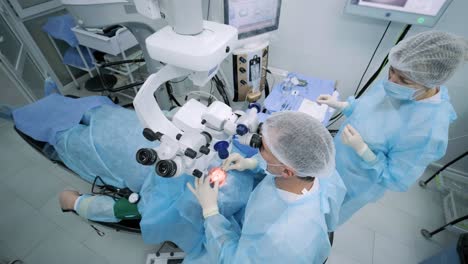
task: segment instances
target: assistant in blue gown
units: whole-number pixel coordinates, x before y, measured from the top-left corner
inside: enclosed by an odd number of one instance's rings
[[[448,140],[449,125],[456,119],[456,114],[451,104],[446,87],[440,86],[440,101],[405,101],[396,99],[387,95],[383,87],[383,80],[373,86],[365,95],[358,99],[351,98],[347,101],[351,104],[343,111],[347,118],[340,128],[340,132],[335,136],[336,156],[336,166],[347,188],[347,193],[340,214],[340,223],[344,223],[357,211],[369,202],[374,202],[383,196],[386,190],[399,191],[407,191],[411,185],[415,183],[430,163],[443,157],[446,151]],[[348,124],[352,125],[361,135],[377,158],[370,163],[364,160],[351,148],[343,144],[341,137],[342,130]]]
[[[341,212],[340,222],[344,223],[358,210],[370,202],[374,202],[383,196],[385,191],[407,191],[411,185],[415,183],[430,163],[438,160],[444,156],[448,143],[449,126],[457,117],[450,101],[447,87],[443,86],[468,58],[468,41],[463,37],[440,31],[426,31],[403,40],[391,49],[388,56],[389,68],[388,80],[379,80],[359,99],[350,96],[347,103],[329,101],[331,104],[344,106],[343,112],[346,118],[335,138],[336,154],[336,166],[348,190]]]

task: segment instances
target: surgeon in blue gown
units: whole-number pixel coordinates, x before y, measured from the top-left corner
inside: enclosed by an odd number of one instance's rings
[[[449,126],[457,117],[451,103],[447,87],[442,86],[454,73],[468,55],[466,39],[445,32],[429,31],[414,36],[402,41],[390,50],[389,59],[390,66],[388,79],[378,81],[371,89],[358,99],[350,97],[347,102],[341,102],[330,96],[323,95],[318,98],[318,102],[342,110],[346,118],[335,138],[336,152],[336,166],[347,188],[347,192],[340,215],[340,224],[344,223],[357,211],[368,203],[377,201],[387,190],[398,191],[407,191],[410,186],[416,182],[429,164],[443,157],[447,149]]]
[[[263,145],[260,149],[260,155],[257,160],[247,159],[235,155],[226,161],[228,169],[242,170],[247,168],[267,172],[265,176],[253,191],[248,202],[241,223],[229,218],[219,212],[219,202],[218,183],[212,188],[208,180],[200,179],[195,181],[195,186],[188,185],[201,205],[203,212],[206,239],[205,244],[207,255],[211,263],[323,263],[329,255],[331,248],[327,232],[333,231],[336,225],[340,207],[346,191],[343,182],[335,170],[334,163],[335,150],[332,137],[321,123],[307,114],[296,112],[285,112],[272,115],[262,125],[262,138]],[[259,166],[251,166],[257,162]]]

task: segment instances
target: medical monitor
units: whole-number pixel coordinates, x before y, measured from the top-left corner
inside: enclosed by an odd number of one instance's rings
[[[348,0],[345,9],[346,13],[376,18],[386,20],[429,27],[433,27],[437,22],[452,1],[453,0]]]
[[[238,30],[238,39],[240,40],[264,34],[278,29],[280,16],[281,0],[224,0],[224,19],[226,24],[236,27]]]

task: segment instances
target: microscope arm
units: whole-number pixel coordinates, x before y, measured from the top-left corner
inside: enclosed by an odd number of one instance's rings
[[[155,132],[159,132],[164,134],[175,140],[176,135],[183,132],[166,118],[155,99],[154,94],[164,83],[175,78],[186,76],[192,72],[189,70],[170,65],[166,65],[155,73],[150,75],[144,83],[135,98],[133,102],[137,115],[144,128],[148,128]]]

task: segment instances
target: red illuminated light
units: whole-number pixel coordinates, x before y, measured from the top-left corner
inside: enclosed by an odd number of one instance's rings
[[[215,167],[211,169],[210,168],[209,174],[208,174],[210,178],[210,183],[215,183],[213,182],[219,181],[219,186],[221,186],[225,183],[227,175],[226,171],[225,171],[219,167]]]

